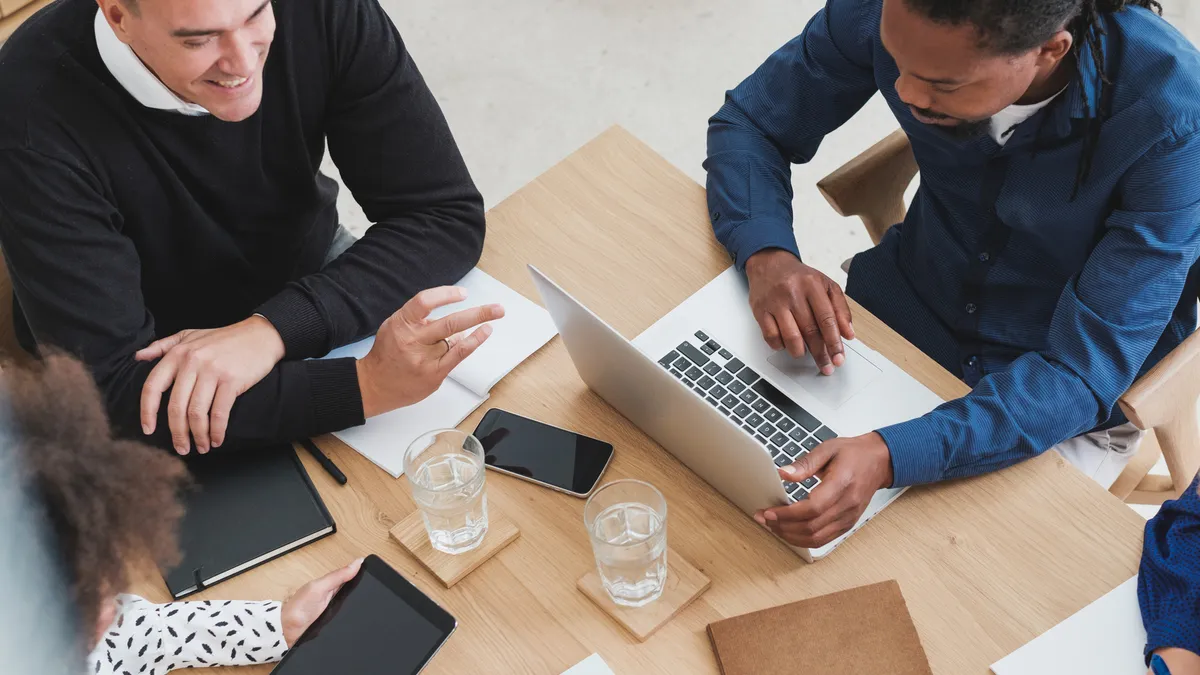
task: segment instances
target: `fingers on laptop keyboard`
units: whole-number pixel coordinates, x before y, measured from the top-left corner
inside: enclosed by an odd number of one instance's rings
[[[659,359],[659,364],[698,393],[710,404],[751,436],[770,453],[777,467],[782,468],[790,465],[824,441],[837,437],[835,433],[714,340],[701,330],[694,333],[697,343],[686,341]],[[789,498],[795,501],[804,500],[821,481],[815,476],[798,483],[783,482]]]

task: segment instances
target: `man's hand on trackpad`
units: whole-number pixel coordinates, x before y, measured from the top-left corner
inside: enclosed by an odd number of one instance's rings
[[[854,339],[850,308],[841,288],[824,274],[804,264],[790,252],[779,249],[766,249],[751,256],[747,261],[746,270],[749,283],[751,308],[769,346],[778,351],[786,348],[793,357],[799,358],[809,351],[823,375],[830,375],[845,361],[842,339]]]
[[[134,355],[139,362],[160,359],[144,383],[141,398],[141,420],[143,432],[148,435],[155,431],[162,395],[170,388],[168,415],[173,447],[181,456],[189,453],[193,439],[198,452],[205,453],[223,443],[231,410],[238,396],[263,379],[284,356],[285,348],[279,332],[262,316],[254,316],[235,324],[217,329],[188,330],[157,340]]]

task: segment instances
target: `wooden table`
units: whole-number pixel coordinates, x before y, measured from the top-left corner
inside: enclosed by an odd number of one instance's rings
[[[6,41],[20,25],[38,11],[47,5],[53,0],[0,0],[0,44]]]
[[[338,524],[339,533],[213,588],[198,598],[281,598],[305,581],[370,552],[378,553],[456,616],[461,627],[427,669],[429,673],[525,673],[556,675],[595,651],[620,675],[717,673],[704,627],[714,620],[846,588],[893,578],[899,581],[935,674],[975,674],[1136,573],[1144,521],[1053,453],[986,477],[912,490],[829,557],[807,565],[589,391],[577,375],[560,340],[554,341],[499,383],[486,407],[500,407],[614,442],[617,454],[605,478],[638,477],[659,486],[670,504],[670,544],[713,579],[711,590],[645,643],[640,645],[575,589],[576,580],[594,563],[582,523],[583,501],[497,474],[488,475],[489,500],[514,518],[523,531],[519,540],[449,591],[388,538],[388,528],[414,510],[406,481],[393,479],[334,438],[320,442],[351,480],[339,488],[306,453],[300,454]],[[531,298],[538,298],[524,265],[536,264],[623,333],[634,337],[730,264],[709,230],[703,189],[625,131],[613,127],[493,209],[481,268]],[[858,306],[853,307],[858,336],[946,398],[963,395],[967,388]],[[802,658],[805,643],[821,635],[791,635],[780,625],[780,657]],[[157,578],[138,589],[159,602],[169,599]],[[461,427],[473,430],[482,409]],[[237,672],[266,673],[266,667]]]

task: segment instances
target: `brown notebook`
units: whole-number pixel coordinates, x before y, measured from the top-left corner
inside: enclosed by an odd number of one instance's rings
[[[722,675],[857,675],[861,674],[932,675],[927,659],[897,582],[889,581],[831,594],[715,622],[707,627]]]

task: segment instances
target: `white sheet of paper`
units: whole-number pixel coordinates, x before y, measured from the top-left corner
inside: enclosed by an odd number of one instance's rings
[[[598,654],[594,654],[583,661],[563,673],[563,675],[615,675],[612,671]]]
[[[1087,673],[1091,675],[1144,675],[1148,671],[1142,654],[1148,636],[1143,626],[1137,598],[1137,576],[1118,587],[990,667],[995,675],[1061,675],[1065,673]]]
[[[493,333],[479,349],[451,372],[451,377],[479,396],[485,396],[496,383],[556,335],[557,329],[547,311],[476,267],[457,283],[469,293],[466,301],[436,309],[429,318],[436,319],[457,311],[488,304],[501,304],[505,310],[505,317],[491,323]]]
[[[396,478],[403,474],[403,455],[408,446],[422,434],[428,431],[455,427],[487,400],[487,396],[479,397],[452,380],[446,380],[436,392],[424,400],[408,407],[398,409],[370,419],[363,425],[336,432],[334,435]]]

